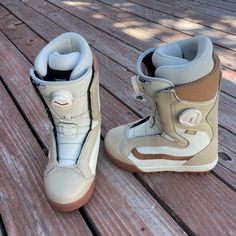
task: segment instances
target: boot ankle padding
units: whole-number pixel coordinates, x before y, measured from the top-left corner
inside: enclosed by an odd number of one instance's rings
[[[63,54],[73,52],[79,52],[80,56],[77,64],[74,68],[70,76],[70,80],[74,80],[83,75],[92,65],[92,53],[90,48],[88,44],[84,38],[80,35],[76,33],[71,32],[67,32],[60,35],[56,38],[54,39],[42,49],[36,58],[35,61],[34,65],[35,69],[40,76],[40,77],[44,77],[47,73],[48,63],[49,56],[54,52],[56,51]]]
[[[202,78],[196,81],[183,85],[178,86],[175,88],[175,92],[178,98],[185,101],[199,102],[208,101],[214,98],[218,90],[221,74],[221,68],[219,59],[215,54],[214,57],[215,64],[213,69],[209,74]]]

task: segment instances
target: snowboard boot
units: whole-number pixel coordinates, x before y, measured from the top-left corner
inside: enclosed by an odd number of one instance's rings
[[[153,48],[142,53],[137,62],[137,68],[138,76],[132,78],[132,83],[138,98],[144,98],[151,107],[151,115],[145,118],[127,125],[120,126],[109,131],[105,138],[105,150],[108,156],[114,164],[126,170],[133,172],[158,172],[163,171],[186,172],[206,172],[212,169],[216,165],[218,158],[217,152],[218,146],[218,100],[219,86],[221,75],[221,69],[219,60],[213,51],[213,46],[210,40],[204,36],[201,36],[166,44],[157,49]]]
[[[88,202],[93,192],[95,184],[96,167],[99,147],[100,143],[100,126],[101,122],[100,115],[99,86],[98,63],[85,39],[78,34],[74,33],[64,33],[53,40],[40,51],[35,61],[34,67],[30,71],[31,80],[42,101],[44,104],[52,124],[50,141],[49,160],[44,175],[45,192],[49,202],[52,206],[61,211],[72,211],[82,206]]]

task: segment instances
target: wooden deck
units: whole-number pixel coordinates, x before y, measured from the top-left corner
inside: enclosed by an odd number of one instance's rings
[[[236,87],[236,0],[193,0],[182,0],[178,1],[166,0],[98,0],[71,1],[67,0],[1,0],[0,11],[0,84],[1,150],[0,173],[0,235],[93,235],[214,235],[236,235]],[[43,189],[43,173],[47,160],[47,153],[49,142],[49,123],[43,107],[30,82],[28,73],[38,52],[49,41],[65,31],[76,31],[87,39],[100,63],[100,89],[102,112],[102,140],[109,129],[118,125],[129,122],[146,115],[149,111],[144,105],[133,98],[130,78],[135,72],[135,65],[138,55],[144,50],[151,47],[158,47],[161,43],[203,34],[209,36],[214,43],[215,49],[221,60],[223,69],[223,77],[220,96],[219,137],[219,162],[214,170],[209,174],[201,176],[197,175],[167,173],[145,174],[131,174],[118,169],[106,159],[103,150],[103,140],[101,142],[95,192],[90,202],[79,210],[72,213],[63,214],[53,210],[46,201]]]

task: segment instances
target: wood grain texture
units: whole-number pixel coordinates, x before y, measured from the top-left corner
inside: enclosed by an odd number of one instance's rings
[[[161,199],[173,209],[175,209],[176,214],[184,218],[185,223],[198,235],[234,235],[236,232],[236,227],[235,223],[236,219],[236,194],[234,190],[229,190],[227,186],[219,182],[213,175],[197,176],[198,175],[181,174],[181,175],[172,173],[170,174],[163,173],[161,174],[146,174],[142,175],[143,178]]]
[[[197,11],[193,9],[192,9],[189,4],[189,7],[180,7],[179,5],[175,5],[169,4],[163,1],[155,1],[157,7],[158,5],[158,10],[177,17],[203,25],[223,31],[233,34],[232,33],[233,30],[234,34],[236,33],[235,30],[236,23],[219,16],[220,15],[213,16],[209,15],[202,11]]]
[[[49,138],[49,126],[48,119],[46,113],[42,108],[42,104],[39,98],[31,99],[31,97],[35,96],[35,91],[30,81],[29,74],[29,70],[31,67],[30,63],[23,57],[22,57],[18,50],[13,50],[16,48],[11,44],[10,44],[5,36],[0,32],[0,50],[1,54],[0,61],[0,75],[4,78],[4,82],[10,87],[12,87],[12,92],[15,96],[19,96],[18,103],[22,108],[25,112],[26,116],[29,117],[29,123],[35,123],[35,127],[36,131],[44,142],[47,143]],[[34,113],[32,113],[32,109],[36,109]],[[46,130],[46,132],[42,132],[42,130]],[[40,119],[37,118],[40,117]]]
[[[92,223],[94,224],[98,233],[104,235],[111,235],[117,230],[125,235],[128,234],[134,235],[143,233],[145,231],[146,235],[155,235],[155,233],[170,235],[176,234],[181,235],[186,234],[145,189],[131,174],[124,173],[113,166],[104,158],[102,152],[99,157],[104,159],[100,165],[96,180],[104,187],[99,189],[98,193],[95,192],[94,196],[91,200],[89,205],[83,208]],[[103,134],[114,125],[120,125],[120,120],[125,121],[137,118],[126,106],[120,103],[105,90],[101,88],[101,98],[103,114],[110,114],[103,116],[103,123],[102,130]],[[3,35],[0,42],[9,43],[5,49],[12,52],[9,53],[11,60],[6,62],[13,66],[16,60],[19,63],[23,58],[22,54],[16,53],[17,49],[12,46]],[[8,87],[17,101],[21,99],[26,102],[24,97],[14,91],[21,83],[10,81]],[[38,107],[31,107],[30,113],[32,114],[36,111],[44,108],[40,106]],[[27,117],[31,115],[25,111],[24,103],[19,103],[19,105]],[[42,178],[43,174],[42,170],[34,170],[35,175]],[[10,80],[7,70],[6,70],[2,80]],[[34,93],[29,97],[33,102],[38,96]],[[34,118],[28,117],[33,127],[38,125],[32,119]],[[3,216],[7,218],[10,212],[5,210]],[[7,209],[14,211],[16,206],[14,204],[11,209],[9,205]],[[29,191],[36,191],[31,186],[27,186]],[[14,195],[14,189],[8,189],[13,197]],[[25,147],[21,143],[17,143],[20,149]],[[15,71],[18,75],[23,77],[20,73],[25,74],[21,71]],[[26,90],[29,85],[26,83],[22,87]],[[32,178],[33,172],[28,177],[29,183]],[[6,148],[11,144],[7,143],[5,148],[6,152],[10,151]],[[46,132],[45,127],[41,127],[41,132]],[[106,221],[102,220],[101,214],[106,217]],[[31,221],[24,226],[31,227]],[[27,208],[22,207],[22,215]],[[41,168],[44,168],[45,163],[41,162]],[[4,60],[1,64],[5,69]],[[145,215],[140,215],[140,212],[145,212]],[[7,231],[9,231],[11,226],[7,226]],[[120,117],[116,119],[110,116]],[[24,170],[24,164],[20,167]],[[46,213],[43,218],[47,219]],[[114,208],[110,207],[113,205],[117,206]],[[110,178],[111,172],[114,175]],[[39,217],[36,211],[35,216]],[[48,147],[48,142],[44,144]],[[38,194],[39,199],[42,196]],[[46,201],[44,196],[42,200]],[[34,150],[34,146],[30,147]],[[123,175],[123,179],[119,178]],[[72,220],[76,220],[75,216]],[[29,140],[32,138],[29,135]],[[134,217],[131,220],[130,216]],[[42,182],[40,186],[42,189]],[[5,128],[9,129],[9,126]]]
[[[206,2],[202,0],[198,0],[195,2],[199,2],[202,5],[206,4],[204,5],[209,6],[213,6],[217,7],[221,9],[225,9],[230,11],[231,12],[236,12],[235,5],[235,3],[221,0],[210,0]]]
[[[203,34],[211,38],[212,41],[216,44],[224,47],[229,48],[234,51],[236,51],[235,39],[236,37],[235,35],[231,35],[218,30],[210,29],[202,25],[193,22],[187,21],[159,11],[154,9],[154,8],[159,6],[156,4],[150,6],[146,1],[140,3],[143,5],[136,4],[135,0],[129,0],[130,4],[126,4],[126,0],[104,0],[107,2],[113,2],[114,6],[117,6],[122,9],[145,18],[150,21],[159,23],[167,27],[173,28],[179,31],[187,34],[197,36],[195,35]],[[221,37],[225,38],[223,41]]]
[[[202,0],[195,0],[193,1],[196,7],[197,6],[201,6],[203,8],[215,9],[217,12],[217,10],[221,10],[223,9],[225,14],[227,15],[227,13],[230,14],[234,14],[236,12],[235,7],[235,2],[226,1],[218,0],[210,0],[206,1]]]
[[[229,11],[221,8],[219,12],[219,8],[213,6],[209,7],[203,6],[197,2],[195,1],[184,0],[176,1],[168,0],[164,0],[165,2],[166,3],[184,8],[184,9],[188,9],[192,11],[201,12],[207,15],[213,16],[216,17],[221,17],[222,19],[231,20],[235,16],[235,12]],[[162,2],[164,1],[162,0],[161,0]]]
[[[231,30],[230,32],[230,30],[226,33],[231,34],[235,34],[235,22],[231,22],[227,19],[223,19],[219,16],[212,16],[204,14],[200,13],[202,14],[198,17],[199,22],[193,20],[189,20],[188,16],[187,20],[185,19],[186,11],[188,14],[188,8],[181,8],[181,7],[168,4],[167,3],[163,4],[163,2],[159,1],[147,0],[144,5],[140,0],[130,0],[130,2],[139,3],[137,4],[143,5],[148,7],[149,5],[147,4],[152,4],[153,9],[157,10],[159,12],[168,13],[166,14],[172,15],[181,19],[184,19],[184,21],[192,21],[201,25],[206,25],[211,28],[214,28],[220,31],[225,31],[226,28],[227,30],[227,26],[232,25]],[[207,28],[202,27],[202,31],[203,30]],[[208,18],[205,22],[204,18]],[[194,11],[193,12],[196,14]],[[181,16],[182,13],[182,18]],[[225,22],[226,24],[223,23]]]
[[[1,141],[1,157],[0,168],[1,172],[0,185],[0,205],[1,215],[8,235],[74,235],[79,233],[82,235],[91,235],[90,231],[79,212],[79,211],[67,214],[63,214],[53,210],[47,202],[43,188],[43,172],[47,159],[28,127],[24,120],[1,83],[0,84],[1,101],[0,114],[1,125],[0,129]]]

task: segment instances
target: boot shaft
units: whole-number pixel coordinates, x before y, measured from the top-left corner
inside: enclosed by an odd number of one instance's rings
[[[145,125],[146,134],[159,134],[163,132],[171,136],[170,127],[170,121],[174,120],[176,124],[176,128],[179,124],[189,128],[197,125],[206,118],[206,110],[210,111],[217,98],[221,74],[221,70],[219,60],[217,56],[213,54],[213,49],[212,44],[208,38],[202,36],[165,45],[157,49],[150,49],[144,52],[139,58],[137,64],[138,76],[135,82],[136,91],[143,94],[151,108],[152,112],[149,120],[149,124],[143,124],[135,129],[139,129],[137,133],[141,134],[140,127]],[[170,107],[170,102],[173,108],[171,112],[175,114],[172,117],[166,116]],[[184,54],[188,59],[182,58]],[[181,106],[175,104],[182,104]],[[202,113],[203,108],[204,117]],[[209,105],[203,105],[204,103]]]
[[[88,44],[82,37],[74,33],[66,33],[56,38],[43,48],[35,60],[35,68],[30,70],[31,79],[44,103],[50,117],[53,128],[53,132],[56,144],[55,145],[56,149],[53,153],[53,162],[58,162],[59,165],[68,166],[73,166],[78,162],[80,154],[89,134],[94,127],[100,125],[100,111],[99,88],[98,63],[94,55],[93,57]],[[51,139],[52,143],[55,141]]]

